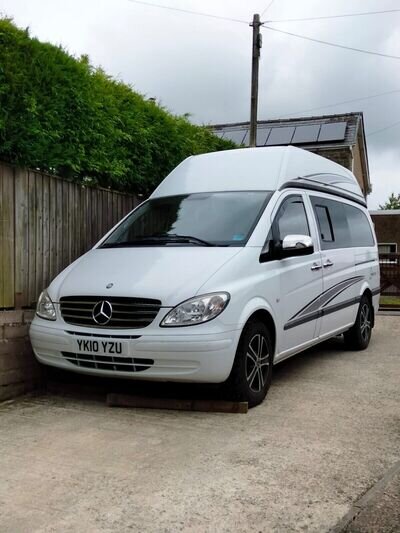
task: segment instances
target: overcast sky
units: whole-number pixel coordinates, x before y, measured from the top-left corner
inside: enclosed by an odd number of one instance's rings
[[[251,44],[251,29],[244,24],[192,15],[141,5],[125,0],[0,0],[0,13],[13,17],[18,26],[29,27],[32,35],[63,46],[74,55],[87,54],[95,65],[100,65],[110,74],[130,84],[141,93],[155,98],[175,114],[189,113],[195,123],[212,123],[244,121],[249,119]],[[400,121],[400,93],[334,107],[321,107],[339,102],[400,89],[400,61],[328,47],[271,31],[263,30],[264,41],[260,69],[260,89],[259,120],[286,115],[295,116],[303,110],[319,107],[313,114],[324,114],[360,110],[364,112],[373,192],[369,198],[369,208],[376,208],[393,192],[400,193],[400,124],[377,134],[369,134]],[[400,13],[395,13],[322,21],[274,23],[275,28],[354,47],[400,56]],[[400,0],[274,0],[263,20],[311,17],[400,8]],[[250,21],[254,12],[262,13],[271,0],[154,0],[154,3]]]

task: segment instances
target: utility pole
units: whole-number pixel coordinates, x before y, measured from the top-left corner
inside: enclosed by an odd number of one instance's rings
[[[250,128],[250,147],[256,147],[257,127],[258,96],[259,68],[259,61],[261,53],[262,43],[262,35],[260,31],[261,22],[260,21],[260,14],[254,14],[253,21],[250,25],[253,29],[252,56],[252,69],[251,92]]]

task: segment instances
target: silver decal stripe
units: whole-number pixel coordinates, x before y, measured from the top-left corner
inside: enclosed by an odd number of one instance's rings
[[[331,313],[348,306],[354,305],[360,301],[360,297],[353,298],[340,303],[328,306],[329,303],[345,290],[355,284],[364,279],[364,276],[356,276],[342,281],[325,291],[313,300],[293,316],[284,326],[284,330],[290,329],[297,326],[316,319],[324,315]]]
[[[338,295],[346,289],[356,283],[364,279],[364,276],[358,276],[342,281],[328,289],[322,293],[309,303],[303,308],[290,318],[290,321],[296,318],[307,315],[314,312],[318,310],[328,303]]]
[[[317,312],[313,314],[315,316],[306,316],[289,322],[284,326],[284,330],[287,330],[307,322],[315,319],[338,311],[347,307],[352,306],[358,304],[361,300],[361,296],[359,296],[354,298],[335,304],[325,307]]]
[[[365,279],[365,276],[358,276],[354,278],[350,279],[352,280],[347,280],[350,282],[344,286],[339,290],[330,298],[324,303],[322,307],[325,307],[329,303],[341,293],[348,288],[353,285]]]

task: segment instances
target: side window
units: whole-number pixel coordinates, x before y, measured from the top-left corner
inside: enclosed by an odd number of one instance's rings
[[[306,235],[310,236],[309,226],[305,209],[302,198],[301,196],[291,196],[283,201],[275,218],[273,226],[274,237],[278,240],[282,241],[285,236],[294,234],[301,235]]]
[[[350,232],[345,210],[345,204],[329,199],[311,196],[311,200],[318,225],[322,250],[352,247],[352,242]]]
[[[344,207],[350,231],[352,246],[357,247],[361,247],[374,246],[375,244],[373,235],[370,224],[365,214],[358,208],[345,204]]]

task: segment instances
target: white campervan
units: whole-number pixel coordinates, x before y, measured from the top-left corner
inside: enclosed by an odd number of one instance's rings
[[[263,401],[271,382],[273,365],[326,339],[343,333],[346,344],[355,350],[368,347],[378,305],[380,283],[377,244],[363,195],[352,173],[334,162],[295,147],[270,147],[227,151],[190,157],[169,174],[149,198],[128,215],[91,250],[65,269],[40,296],[30,335],[36,358],[45,364],[88,374],[150,380],[224,383],[228,397],[248,401],[251,407]]]

